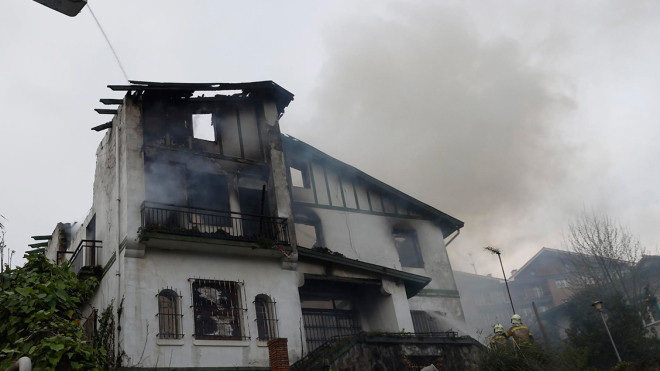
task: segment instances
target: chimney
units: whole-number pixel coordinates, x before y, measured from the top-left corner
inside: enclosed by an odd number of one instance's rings
[[[288,338],[275,338],[270,340],[267,343],[269,351],[270,367],[272,371],[289,371],[290,367],[289,368],[288,349],[287,344]]]

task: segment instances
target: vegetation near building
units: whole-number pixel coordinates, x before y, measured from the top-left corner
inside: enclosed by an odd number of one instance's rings
[[[4,369],[23,356],[31,357],[34,368],[41,370],[99,370],[108,369],[106,348],[93,348],[92,342],[87,340],[81,325],[82,318],[81,307],[91,296],[99,281],[94,276],[80,281],[73,272],[68,269],[68,265],[58,266],[53,264],[42,254],[26,255],[27,262],[23,267],[7,270],[0,275],[0,339],[0,369]]]

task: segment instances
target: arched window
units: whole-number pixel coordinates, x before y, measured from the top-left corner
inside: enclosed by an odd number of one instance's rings
[[[183,336],[181,329],[181,297],[175,290],[168,288],[160,291],[158,295],[158,306],[159,330],[158,337],[162,339],[181,339]]]
[[[275,302],[272,301],[270,297],[264,294],[256,295],[254,303],[256,312],[256,318],[258,334],[258,340],[265,341],[278,337],[277,324],[277,320],[275,308]]]

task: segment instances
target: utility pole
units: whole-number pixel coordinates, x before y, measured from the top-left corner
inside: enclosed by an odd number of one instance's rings
[[[487,246],[483,248],[490,252],[497,255],[500,263],[504,278],[506,287],[513,313],[513,314],[517,314],[516,313],[512,299],[509,288],[508,283],[501,258],[501,250],[497,248],[491,246]]]

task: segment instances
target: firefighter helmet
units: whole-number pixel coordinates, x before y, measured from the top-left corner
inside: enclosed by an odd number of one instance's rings
[[[503,325],[498,323],[499,324],[494,325],[493,329],[494,333],[503,332],[504,332],[504,327]]]
[[[517,314],[514,314],[511,318],[511,323],[514,324],[521,324],[522,322],[521,316]]]

